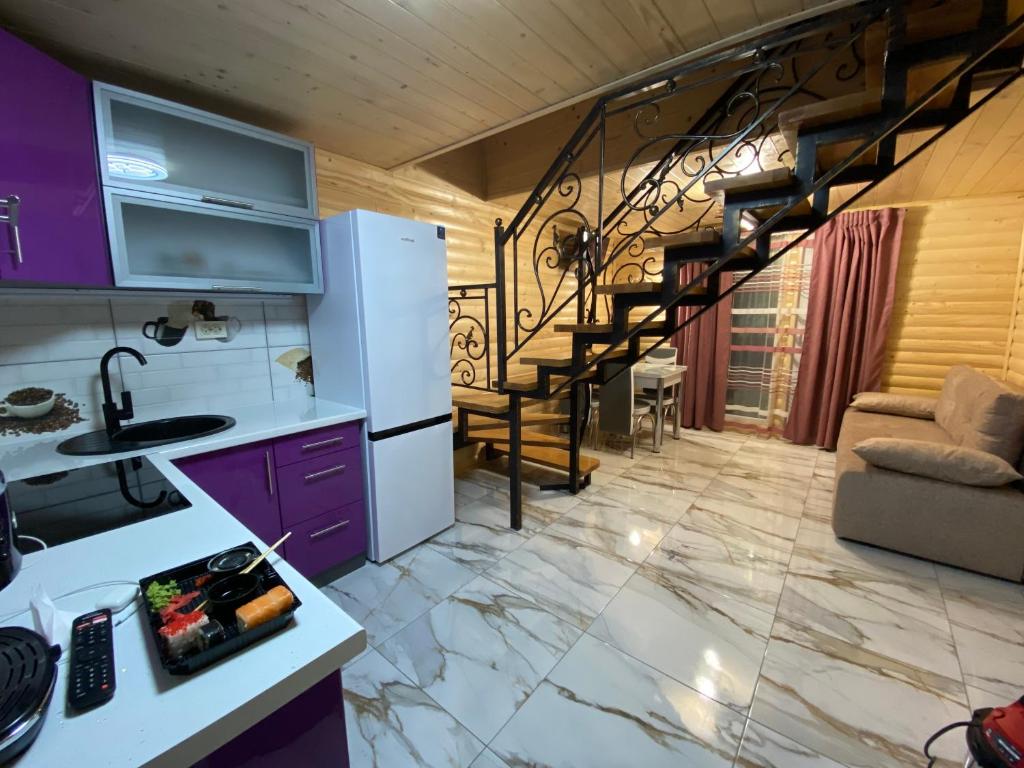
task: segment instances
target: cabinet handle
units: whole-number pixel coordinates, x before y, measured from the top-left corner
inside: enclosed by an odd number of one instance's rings
[[[216,285],[212,285],[210,290],[219,291],[250,292],[261,292],[265,289],[261,287],[255,286],[236,286]]]
[[[12,252],[15,256],[18,265],[24,264],[20,238],[19,227],[20,197],[16,195],[11,195],[5,198],[0,198],[0,207],[6,207],[8,213],[0,215],[0,222],[4,222],[8,224],[11,229],[14,247]]]
[[[201,199],[202,202],[240,209],[251,210],[254,208],[254,204],[230,199],[204,195]]]
[[[305,475],[304,480],[309,481],[317,479],[338,472],[344,471],[347,467],[344,465],[339,465],[320,471]]]
[[[350,520],[344,520],[317,531],[309,534],[309,539],[316,539],[339,529],[347,527],[350,523]]]
[[[342,436],[302,445],[300,450],[309,450],[336,444],[343,442],[344,438],[345,437]]]
[[[269,495],[274,496],[274,487],[272,469],[269,451],[265,451],[265,462]]]

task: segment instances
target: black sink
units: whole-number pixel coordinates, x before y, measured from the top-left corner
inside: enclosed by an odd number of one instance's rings
[[[154,420],[125,426],[109,436],[105,430],[98,430],[73,437],[58,445],[57,452],[67,455],[100,455],[131,451],[212,435],[228,429],[235,425],[235,418],[218,415],[194,415]]]

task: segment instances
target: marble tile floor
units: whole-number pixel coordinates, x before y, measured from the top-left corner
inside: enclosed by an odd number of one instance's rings
[[[522,768],[530,766],[597,768],[919,768],[924,740],[942,725],[967,717],[971,708],[1007,704],[1024,692],[1024,589],[1020,586],[835,539],[830,526],[834,454],[738,434],[685,431],[681,440],[666,439],[661,455],[641,449],[633,462],[618,449],[596,452],[603,462],[592,486],[576,496],[524,486],[524,528],[509,531],[507,482],[497,466],[474,470],[456,481],[456,525],[385,565],[369,564],[323,589],[367,629],[371,648],[348,664],[343,673],[352,768]],[[939,766],[962,766],[965,753],[961,731],[938,741]]]

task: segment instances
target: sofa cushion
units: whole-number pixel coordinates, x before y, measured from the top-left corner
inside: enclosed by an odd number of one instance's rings
[[[992,453],[1013,464],[1017,464],[1024,446],[1024,394],[1016,392],[968,366],[954,366],[947,374],[935,411],[935,422],[948,433],[955,444]]]
[[[855,444],[852,449],[861,458],[875,466],[952,483],[992,487],[1004,485],[1022,479],[1021,475],[1003,459],[985,451],[929,441],[911,440],[896,438],[869,438]]]
[[[937,399],[930,397],[916,396],[877,392],[862,392],[855,395],[851,406],[857,410],[923,419],[934,419]]]

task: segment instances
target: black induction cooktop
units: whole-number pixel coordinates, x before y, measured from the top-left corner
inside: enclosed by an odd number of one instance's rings
[[[7,498],[15,517],[17,537],[31,536],[44,542],[50,547],[153,518],[192,506],[188,501],[144,456],[108,462],[8,483]],[[21,552],[33,552],[41,547],[29,539],[20,539],[18,545]]]

